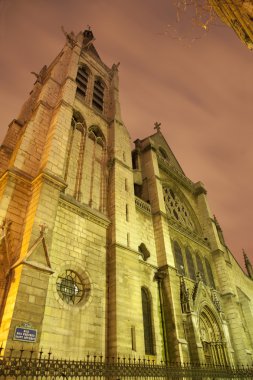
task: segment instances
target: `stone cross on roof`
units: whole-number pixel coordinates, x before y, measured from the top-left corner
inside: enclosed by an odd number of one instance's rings
[[[154,125],[155,125],[154,129],[158,130],[156,131],[159,132],[161,128],[160,129],[161,123],[157,122],[155,122]]]

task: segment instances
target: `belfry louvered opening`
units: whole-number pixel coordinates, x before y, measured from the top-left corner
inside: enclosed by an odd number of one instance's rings
[[[100,79],[96,79],[94,83],[93,98],[92,103],[93,107],[99,110],[99,111],[103,111],[104,101],[104,88],[105,88],[103,83]]]
[[[79,67],[76,80],[77,84],[77,94],[79,98],[85,98],[87,90],[88,79],[89,75],[87,68],[84,66],[80,66],[82,67]]]

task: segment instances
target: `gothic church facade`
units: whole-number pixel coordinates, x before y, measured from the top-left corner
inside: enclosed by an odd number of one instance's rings
[[[121,118],[118,82],[118,64],[108,68],[102,61],[94,46],[92,32],[87,30],[76,35],[66,33],[66,44],[50,66],[44,66],[36,78],[34,86],[17,119],[12,120],[0,150],[0,341],[5,349],[13,346],[28,349],[51,348],[55,357],[79,359],[89,352],[112,356],[118,355],[143,356],[156,360],[221,364],[251,364],[253,357],[253,272],[251,263],[245,253],[247,275],[243,272],[226,245],[218,222],[212,215],[207,204],[206,191],[201,182],[194,183],[186,176],[157,125],[154,134],[142,140],[136,140],[133,152],[129,134]]]

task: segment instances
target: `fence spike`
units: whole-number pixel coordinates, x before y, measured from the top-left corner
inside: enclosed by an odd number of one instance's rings
[[[43,349],[42,347],[39,353],[39,359],[41,359],[43,354]]]

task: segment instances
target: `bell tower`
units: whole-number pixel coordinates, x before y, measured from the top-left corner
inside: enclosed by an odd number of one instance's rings
[[[11,122],[6,136],[0,149],[0,217],[1,229],[0,252],[0,341],[8,348],[14,344],[29,349],[32,342],[36,350],[39,346],[50,347],[56,356],[69,357],[70,352],[75,358],[90,351],[105,352],[106,344],[106,302],[107,296],[106,265],[108,232],[112,237],[114,228],[111,222],[114,214],[113,197],[113,185],[109,186],[109,180],[115,160],[130,160],[131,150],[129,136],[121,120],[118,96],[118,63],[110,68],[103,63],[93,43],[94,37],[90,28],[76,35],[72,32],[68,33],[62,28],[67,42],[51,64],[43,67],[39,73],[33,73],[36,78],[33,88],[18,117]]]

